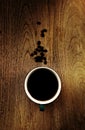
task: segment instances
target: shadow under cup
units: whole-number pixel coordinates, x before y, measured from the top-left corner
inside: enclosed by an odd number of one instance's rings
[[[53,69],[46,67],[38,67],[34,69],[27,74],[25,81],[25,91],[28,97],[34,102],[38,104],[40,104],[40,109],[41,111],[44,110],[44,104],[47,104],[52,102],[59,96],[61,89],[61,83],[60,79],[58,75]]]

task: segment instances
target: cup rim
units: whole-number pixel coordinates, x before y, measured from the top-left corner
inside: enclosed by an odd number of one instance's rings
[[[58,72],[56,72],[52,69],[48,67],[37,67],[33,69],[26,75],[26,76],[24,84],[25,91],[30,100],[38,104],[48,104],[52,102],[57,99],[61,91],[61,81],[59,75],[56,73]],[[54,96],[50,99],[48,100],[43,101],[39,100],[36,99],[32,97],[27,88],[27,83],[28,79],[32,73],[33,72],[36,70],[41,69],[43,69],[41,68],[47,69],[54,73],[54,74],[56,77],[58,81],[58,89]]]

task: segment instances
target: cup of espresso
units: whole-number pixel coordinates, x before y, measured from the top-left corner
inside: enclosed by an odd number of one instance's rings
[[[27,75],[25,79],[24,88],[25,86],[25,91],[29,99],[34,102],[40,105],[40,110],[43,111],[44,109],[44,105],[47,104],[51,103],[52,102],[57,99],[61,91],[61,81],[59,76],[53,69],[46,67],[38,67],[33,69],[27,74]]]

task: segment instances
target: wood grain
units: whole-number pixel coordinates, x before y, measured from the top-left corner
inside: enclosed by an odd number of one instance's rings
[[[0,130],[66,130],[64,129],[71,130],[85,130],[85,0],[41,0],[43,1],[37,0],[0,0],[0,80],[1,78],[0,87]],[[38,105],[30,101],[27,97],[24,91],[24,82],[26,74],[33,68],[39,66],[46,66],[50,67],[56,71],[60,75],[62,82],[62,90],[61,94],[57,100],[51,104],[47,105],[44,112],[40,112]],[[36,63],[30,55],[34,50],[36,48],[36,44],[39,39],[42,43],[42,44],[48,51],[46,55],[47,60],[47,64],[45,65],[42,63]],[[47,28],[47,32],[44,38],[40,37],[40,32],[43,28]],[[41,25],[36,25],[37,21],[41,21]]]

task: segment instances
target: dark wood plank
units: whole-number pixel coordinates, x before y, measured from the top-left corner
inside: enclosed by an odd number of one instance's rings
[[[85,1],[83,0],[41,0],[43,1],[37,0],[0,0],[0,80],[1,78],[0,87],[0,130],[60,130],[85,130],[85,8]],[[57,100],[51,104],[47,105],[44,112],[39,112],[39,106],[28,99],[24,91],[24,82],[26,74],[32,69],[39,66],[46,66],[50,67],[56,71],[60,75],[62,82],[62,90],[61,94]],[[35,62],[34,59],[30,55],[34,50],[36,48],[37,44],[36,44],[39,39],[42,44],[48,51],[46,55],[47,60],[47,64]],[[41,30],[45,28],[48,30],[44,38],[40,36]],[[37,21],[41,21],[41,25],[37,25]]]

